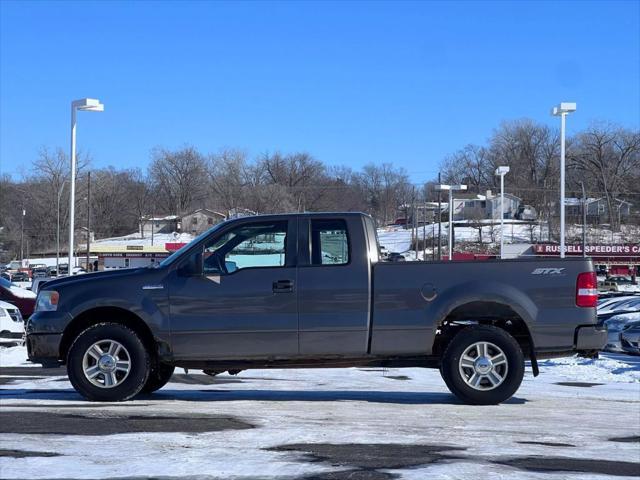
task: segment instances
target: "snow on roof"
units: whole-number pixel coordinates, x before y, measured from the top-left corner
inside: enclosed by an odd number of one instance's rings
[[[226,218],[226,215],[220,212],[215,211],[207,208],[200,208],[183,215],[181,216],[183,217],[195,214],[201,212],[207,213],[212,215],[217,216],[224,218]]]
[[[139,233],[133,233],[125,236],[108,238],[95,240],[91,244],[91,250],[94,251],[95,247],[106,245],[136,245],[141,246],[143,245],[152,246],[152,239],[154,245],[160,245],[164,247],[164,243],[188,243],[192,241],[194,237],[191,233],[180,233],[174,232],[172,233],[156,233],[152,236],[148,234],[142,238]]]
[[[143,215],[142,220],[151,221],[170,221],[177,220],[180,218],[176,215],[166,215],[168,216],[158,217],[152,217],[144,216]]]

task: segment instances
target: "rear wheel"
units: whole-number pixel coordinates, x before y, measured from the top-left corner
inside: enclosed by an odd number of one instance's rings
[[[148,379],[150,370],[150,361],[149,356],[141,340],[135,332],[123,325],[111,323],[100,323],[86,329],[76,338],[68,352],[67,361],[67,372],[73,387],[86,398],[93,401],[124,401],[132,398],[141,391]]]
[[[174,372],[175,366],[162,363],[158,363],[151,371],[148,379],[141,391],[144,393],[151,393],[160,389],[168,383]]]
[[[519,345],[513,337],[503,330],[492,326],[478,325],[463,329],[452,339],[442,357],[441,374],[450,391],[465,403],[481,405],[498,404],[510,398],[518,390],[524,375],[524,356]]]

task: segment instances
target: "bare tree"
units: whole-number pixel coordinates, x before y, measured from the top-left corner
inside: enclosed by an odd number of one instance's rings
[[[152,155],[152,162],[149,168],[149,175],[158,203],[159,209],[168,214],[182,214],[195,206],[197,200],[204,200],[207,167],[205,159],[195,148],[188,146],[176,151],[171,151],[163,149],[155,149]]]
[[[596,190],[601,192],[607,204],[607,214],[609,223],[613,229],[619,229],[616,213],[618,206],[615,199],[633,188],[631,180],[640,168],[640,132],[634,132],[610,125],[599,125],[590,128],[586,131],[579,134],[576,140],[576,148],[572,150],[570,159],[582,176],[591,181]]]

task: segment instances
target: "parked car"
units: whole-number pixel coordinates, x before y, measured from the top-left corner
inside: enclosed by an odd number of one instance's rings
[[[47,268],[44,266],[40,267],[37,267],[33,269],[32,270],[32,279],[41,278],[47,277]]]
[[[13,283],[22,282],[29,282],[30,280],[28,273],[24,272],[17,272],[12,274],[11,278],[11,282]]]
[[[604,347],[603,350],[611,352],[625,352],[623,351],[620,339],[620,335],[626,326],[636,321],[640,321],[640,312],[623,313],[619,313],[601,321],[607,330],[607,342]]]
[[[623,351],[632,354],[640,355],[640,321],[632,321],[624,326],[619,334],[620,344]]]
[[[57,269],[54,267],[47,267],[47,277],[56,277],[57,275]]]
[[[36,294],[37,294],[41,287],[47,282],[52,280],[52,278],[48,277],[39,277],[34,279],[31,287],[31,291]]]
[[[629,297],[622,297],[608,302],[604,302],[597,307],[597,311],[598,319],[601,321],[605,320],[615,315],[623,313],[631,313],[640,311],[640,296],[633,296]]]
[[[32,314],[35,308],[36,298],[36,294],[30,291],[20,287],[7,280],[4,278],[0,278],[0,299],[16,306],[20,311],[23,318],[28,319]]]
[[[23,338],[25,333],[24,323],[18,309],[13,305],[6,302],[0,301],[0,338],[4,339],[11,338]]]
[[[597,352],[606,342],[606,329],[596,326],[597,281],[591,260],[583,257],[449,262],[380,262],[374,219],[361,213],[308,213],[235,218],[217,225],[152,268],[126,269],[60,278],[46,283],[38,292],[37,311],[27,322],[27,350],[30,361],[48,366],[65,365],[73,387],[89,400],[120,401],[161,388],[169,381],[175,367],[231,371],[254,368],[273,368],[383,366],[438,368],[448,388],[466,404],[495,404],[507,400],[517,391],[523,378],[526,359],[530,359],[534,376],[538,374],[537,359]]]
[[[386,260],[390,262],[402,262],[406,261],[406,258],[401,254],[397,252],[390,252],[387,257]]]
[[[13,321],[18,322],[24,323],[24,320],[20,311],[16,306],[8,302],[0,301],[0,307],[4,308],[7,312]]]
[[[76,266],[78,267],[73,267],[72,271],[72,275],[84,274],[87,273],[85,269],[82,267],[80,267]]]
[[[638,284],[638,282],[629,277],[623,276],[617,275],[619,276],[612,276],[608,277],[602,282],[600,282],[599,287],[600,290],[608,291],[621,292],[632,292],[636,291],[640,292],[640,287]]]

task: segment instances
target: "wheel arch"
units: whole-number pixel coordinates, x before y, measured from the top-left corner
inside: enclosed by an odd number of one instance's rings
[[[436,356],[442,353],[455,333],[461,328],[470,324],[491,325],[503,329],[517,340],[526,356],[532,349],[532,336],[527,322],[509,305],[493,301],[482,300],[465,303],[454,308],[438,323],[432,351]]]
[[[67,354],[73,342],[81,332],[90,327],[97,324],[106,322],[118,324],[128,327],[136,333],[140,338],[145,347],[153,358],[157,358],[159,353],[159,345],[150,328],[144,320],[134,313],[124,308],[116,306],[98,306],[87,309],[76,315],[70,323],[64,329],[59,349],[59,357],[63,363],[66,363]]]

